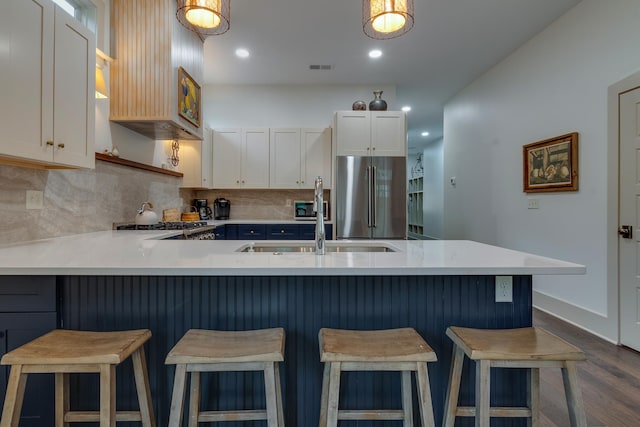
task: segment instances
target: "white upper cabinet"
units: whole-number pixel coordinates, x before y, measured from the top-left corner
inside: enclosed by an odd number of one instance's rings
[[[390,111],[340,111],[335,113],[336,149],[338,156],[406,156],[406,117],[404,112]]]
[[[320,129],[301,129],[301,136],[302,149],[301,158],[301,174],[303,187],[313,189],[315,179],[319,176],[323,178],[323,185],[326,190],[332,187],[332,163],[331,140],[331,128],[322,128]]]
[[[270,136],[270,188],[313,189],[315,178],[320,175],[323,179],[325,188],[330,188],[331,180],[331,132],[329,128],[313,129],[271,129]]]
[[[93,33],[49,0],[5,1],[0,8],[0,91],[2,98],[0,105],[0,128],[4,129],[0,140],[0,161],[15,163],[57,167],[61,166],[94,168],[95,98],[95,37]]]
[[[180,160],[178,168],[183,175],[182,187],[189,188],[202,188],[207,189],[212,188],[212,167],[213,157],[212,153],[213,135],[212,129],[204,128],[204,138],[202,141],[192,140],[180,140]]]
[[[269,129],[222,129],[213,131],[213,147],[212,151],[213,159],[213,180],[211,188],[221,189],[236,188],[269,188]]]

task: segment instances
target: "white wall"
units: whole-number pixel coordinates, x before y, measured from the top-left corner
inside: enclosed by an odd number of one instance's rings
[[[363,100],[368,104],[373,98],[373,90],[383,90],[382,98],[387,102],[389,110],[398,110],[395,86],[385,85],[366,86],[362,85],[204,85],[203,90],[203,121],[206,126],[213,128],[257,127],[330,127],[334,111],[351,110],[354,101]]]
[[[585,276],[540,276],[534,278],[534,303],[539,306],[614,341],[618,339],[617,316],[617,283],[607,283],[608,270],[617,266],[607,264],[606,238],[612,219],[607,217],[607,174],[618,172],[607,168],[607,87],[640,69],[640,3],[636,0],[584,0],[567,13],[448,102],[444,114],[444,178],[447,183],[450,176],[457,176],[457,187],[445,186],[445,237],[471,239],[580,263],[588,266]],[[522,190],[522,145],[573,131],[579,132],[579,192],[525,194]],[[527,197],[539,199],[540,210],[527,210]]]
[[[424,173],[424,235],[437,239],[442,239],[444,236],[444,217],[443,213],[444,209],[444,187],[446,184],[443,178],[443,138],[430,143],[424,148],[422,161]]]

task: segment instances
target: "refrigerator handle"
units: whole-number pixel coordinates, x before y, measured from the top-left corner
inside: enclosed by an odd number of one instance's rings
[[[372,189],[372,167],[368,165],[366,170],[367,176],[367,204],[368,202],[367,209],[367,226],[370,227],[372,226],[372,199],[371,195]]]
[[[372,212],[371,216],[372,220],[372,227],[377,227],[377,193],[378,195],[377,186],[377,166],[372,166],[371,182],[372,182],[371,188],[371,192],[372,206]]]

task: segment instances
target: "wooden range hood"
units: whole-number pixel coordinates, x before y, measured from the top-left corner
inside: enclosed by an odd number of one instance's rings
[[[203,40],[196,34],[184,28],[176,19],[176,0],[111,0],[111,52],[114,60],[110,67],[110,120],[155,140],[182,139],[203,140],[202,117],[198,128],[178,114],[178,69],[182,66],[197,83],[201,84],[203,77]]]

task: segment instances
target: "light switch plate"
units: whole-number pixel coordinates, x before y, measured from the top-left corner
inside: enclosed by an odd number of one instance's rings
[[[529,199],[528,200],[528,209],[539,209],[539,199],[531,198]]]

